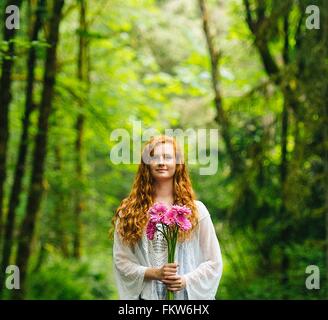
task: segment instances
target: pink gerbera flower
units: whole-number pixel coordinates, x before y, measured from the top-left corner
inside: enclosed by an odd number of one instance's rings
[[[186,217],[182,216],[177,216],[176,218],[176,222],[183,231],[187,231],[188,230],[192,227],[191,223]]]
[[[159,223],[163,222],[165,216],[168,210],[167,206],[161,203],[155,203],[148,211],[150,215],[150,220],[153,222]]]
[[[171,207],[174,208],[175,208],[180,216],[181,215],[182,215],[186,216],[191,215],[192,211],[187,207],[185,205],[183,206],[175,205]]]
[[[175,212],[175,221],[182,230],[185,231],[189,230],[192,226],[191,223],[187,217],[189,215],[192,213],[190,209],[185,206],[174,205],[170,210]]]
[[[163,223],[169,226],[170,226],[176,223],[176,210],[169,209],[171,210],[168,210],[164,216]]]
[[[155,233],[157,229],[156,228],[156,223],[151,221],[152,220],[150,220],[147,225],[146,231],[147,237],[149,240],[153,240]]]

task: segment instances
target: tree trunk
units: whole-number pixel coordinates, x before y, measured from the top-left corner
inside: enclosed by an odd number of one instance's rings
[[[290,238],[290,226],[288,220],[288,215],[286,205],[286,184],[288,172],[287,146],[288,128],[288,108],[292,109],[297,115],[298,106],[298,102],[289,84],[284,82],[278,65],[270,51],[269,46],[269,41],[264,33],[263,22],[270,20],[265,15],[265,2],[257,2],[257,6],[256,10],[257,14],[255,18],[250,6],[249,0],[243,0],[246,14],[246,21],[250,30],[253,34],[255,39],[254,43],[257,48],[265,70],[267,74],[277,86],[280,86],[284,99],[281,121],[281,151],[280,174],[281,200],[281,205],[279,211],[279,219],[284,222],[280,237],[281,257],[280,271],[281,277],[281,283],[284,288],[288,281],[288,277],[289,259],[284,249]],[[290,49],[289,38],[289,21],[290,1],[286,1],[285,6],[286,11],[284,15],[283,28],[284,34],[282,55],[285,67],[289,66],[289,53]],[[278,23],[277,19],[273,22]],[[266,28],[270,27],[268,24]]]
[[[326,285],[326,298],[328,298],[328,284],[327,286],[328,280],[328,142],[327,144],[328,138],[328,128],[327,124],[328,120],[328,110],[327,106],[328,96],[328,86],[327,82],[328,76],[328,64],[326,60],[325,70],[325,74],[326,84],[323,96],[324,96],[322,109],[323,107],[323,119],[322,124],[323,122],[324,140],[324,174],[325,206],[325,215],[326,247],[326,277],[325,281]],[[323,57],[328,57],[328,24],[325,23],[322,31],[323,41]],[[323,5],[324,10],[323,11],[323,16],[322,21],[327,21],[328,17],[328,4],[326,0]]]
[[[38,124],[38,131],[36,136],[33,157],[33,164],[26,213],[20,229],[18,248],[16,263],[20,270],[21,289],[13,292],[13,298],[22,299],[25,293],[25,283],[29,258],[31,253],[31,242],[33,238],[37,215],[40,205],[42,196],[43,188],[42,184],[43,180],[45,160],[46,158],[48,130],[48,122],[52,107],[52,100],[54,91],[56,68],[56,54],[59,35],[59,28],[64,0],[55,0],[53,7],[53,13],[50,20],[49,37],[48,41],[51,45],[47,49],[44,73],[44,85],[42,94]]]
[[[289,259],[285,250],[286,245],[290,236],[290,225],[288,219],[288,214],[286,206],[286,185],[288,169],[287,151],[288,125],[288,108],[290,107],[289,96],[289,91],[287,87],[284,93],[284,100],[281,124],[281,153],[280,174],[281,196],[281,205],[280,209],[281,221],[283,221],[287,224],[283,226],[281,237],[281,249],[282,255],[280,268],[281,278],[281,283],[284,288],[288,283],[288,279]],[[285,66],[289,65],[289,42],[288,38],[289,34],[289,18],[287,12],[284,18],[284,44],[283,51],[282,55]],[[283,289],[283,297],[285,297],[285,292]]]
[[[285,287],[288,283],[288,277],[289,259],[285,251],[286,245],[290,236],[290,228],[287,215],[286,200],[286,191],[287,169],[287,146],[288,124],[288,104],[286,100],[283,107],[281,127],[281,152],[280,175],[281,195],[280,218],[283,224],[283,228],[281,234],[281,254],[282,254],[280,267],[281,281],[282,286]]]
[[[65,196],[61,189],[61,184],[59,187],[54,190],[56,196],[54,213],[54,217],[56,217],[57,223],[55,224],[56,244],[58,241],[59,246],[64,257],[69,257],[69,253],[68,244],[67,234],[65,231],[65,219],[64,215],[65,211]],[[58,175],[62,174],[62,159],[60,147],[57,145],[54,150],[55,156],[55,162],[54,171],[58,173]],[[63,181],[59,178],[60,183]]]
[[[46,255],[47,253],[45,248],[45,244],[42,242],[41,241],[40,249],[36,264],[33,270],[33,273],[38,273],[40,270],[45,259],[46,259]]]
[[[27,78],[26,95],[24,116],[22,122],[22,129],[17,160],[15,169],[14,180],[11,190],[9,204],[9,209],[6,223],[2,256],[2,260],[0,272],[0,297],[3,284],[6,266],[9,265],[13,241],[13,233],[15,222],[15,217],[16,209],[19,203],[19,199],[22,189],[22,181],[24,176],[26,159],[28,147],[30,121],[30,117],[33,109],[33,101],[34,79],[36,60],[36,51],[35,47],[31,46],[28,57],[27,66]],[[38,38],[38,34],[41,28],[42,22],[42,11],[44,8],[45,0],[39,0],[36,10],[36,16],[32,31],[30,38],[30,42],[36,41]]]
[[[84,123],[85,121],[83,113],[83,106],[84,102],[81,98],[79,101],[80,114],[79,112],[76,123],[76,131],[77,135],[75,143],[76,163],[76,179],[77,183],[75,203],[75,228],[73,244],[73,256],[78,259],[81,255],[81,236],[82,230],[81,215],[84,207],[83,194],[83,155],[82,149],[83,139]],[[80,0],[80,13],[79,40],[79,47],[77,69],[77,74],[79,81],[88,87],[88,49],[86,35],[87,31],[86,12],[86,0]]]
[[[5,54],[9,57],[5,59],[3,57],[0,84],[0,241],[2,238],[2,234],[4,219],[4,191],[6,176],[6,170],[7,148],[9,137],[9,106],[12,98],[11,91],[12,77],[11,79],[13,65],[14,49],[14,42],[12,41],[15,37],[16,29],[8,29],[4,26],[3,40],[8,42],[8,52]],[[10,5],[15,5],[20,8],[22,0],[7,0],[4,8]],[[3,18],[7,16],[4,9]]]
[[[240,171],[241,167],[241,160],[235,151],[231,142],[230,125],[227,117],[224,111],[222,98],[221,91],[219,83],[219,62],[220,56],[219,52],[215,46],[213,42],[213,37],[210,32],[209,19],[208,11],[206,7],[205,0],[198,0],[202,21],[204,34],[205,34],[207,44],[210,57],[211,67],[211,77],[212,85],[214,93],[214,103],[216,110],[216,120],[218,124],[221,128],[221,133],[228,153],[230,157],[231,167],[231,171],[233,175]]]

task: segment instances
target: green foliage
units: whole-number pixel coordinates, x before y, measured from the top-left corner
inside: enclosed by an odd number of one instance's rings
[[[26,298],[35,299],[114,299],[118,297],[111,268],[111,243],[107,236],[111,218],[122,199],[128,196],[138,164],[113,164],[108,155],[117,141],[110,141],[110,135],[116,128],[125,129],[132,135],[133,121],[142,121],[141,132],[152,127],[162,132],[167,128],[193,128],[222,129],[216,118],[209,55],[197,1],[109,0],[87,1],[87,32],[79,27],[79,12],[75,1],[69,0],[66,5],[65,15],[61,23],[53,111],[50,117],[47,158],[42,206],[38,217]],[[224,269],[217,299],[323,299],[327,297],[325,255],[327,236],[325,227],[327,178],[327,81],[328,77],[327,44],[323,30],[306,30],[304,20],[300,20],[306,3],[323,5],[323,1],[294,1],[288,10],[284,7],[288,1],[250,1],[253,19],[262,12],[259,5],[264,5],[263,38],[267,42],[269,51],[280,70],[279,76],[267,74],[253,34],[245,20],[245,8],[242,0],[222,1],[207,1],[213,41],[221,53],[218,74],[223,110],[228,119],[232,146],[240,158],[242,170],[237,176],[231,171],[230,157],[223,139],[219,136],[217,174],[210,176],[199,176],[199,165],[189,165],[193,186],[198,198],[205,203],[215,224],[224,260]],[[30,43],[28,27],[24,27],[16,36],[10,116],[10,136],[7,168],[6,195],[10,194],[19,146],[26,95],[27,57],[30,47],[36,48],[37,64],[35,70],[34,108],[31,118],[28,156],[15,229],[15,242],[25,211],[32,165],[31,160],[37,128],[38,106],[41,101],[48,30],[44,26],[38,40]],[[73,239],[76,228],[76,194],[83,198],[81,260],[73,259]],[[288,107],[287,154],[287,180],[282,183],[282,111],[291,94],[294,99]],[[309,291],[305,287],[305,267],[312,264],[320,266],[322,289]],[[79,36],[87,41],[88,80],[77,77]],[[76,163],[77,120],[82,115],[84,119],[81,154],[82,178],[77,178]],[[284,21],[289,12],[289,64],[284,66],[282,50],[285,40]],[[8,57],[9,43],[0,38],[0,52],[1,66]],[[22,5],[22,17],[25,26],[31,25],[27,2]],[[281,270],[283,255],[289,262],[287,270]],[[288,276],[286,284],[281,281],[282,273]],[[9,201],[8,196],[4,203],[7,211]]]
[[[104,259],[97,257],[98,261],[95,264],[90,257],[88,260],[77,261],[73,259],[65,259],[55,256],[53,252],[49,260],[42,266],[41,270],[31,272],[29,280],[29,292],[27,299],[68,300],[110,299],[113,291],[108,282],[108,273],[101,263],[109,263]]]

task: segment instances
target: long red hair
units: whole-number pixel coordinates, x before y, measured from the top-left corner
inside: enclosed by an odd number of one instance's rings
[[[112,227],[110,230],[110,237],[112,238],[115,226],[118,219],[117,230],[118,234],[123,242],[127,245],[133,246],[140,240],[142,236],[149,218],[147,213],[149,209],[154,203],[155,192],[154,187],[154,181],[150,169],[150,165],[145,163],[142,156],[140,164],[130,193],[128,197],[122,200],[112,219]],[[192,225],[191,229],[185,232],[179,232],[178,241],[182,241],[189,239],[198,222],[198,212],[194,201],[195,196],[187,169],[183,159],[183,154],[177,144],[175,138],[169,136],[161,135],[160,136],[152,137],[145,145],[142,152],[144,156],[147,151],[152,157],[155,146],[161,143],[172,143],[177,161],[175,173],[173,178],[174,182],[173,192],[174,204],[185,205],[191,209],[192,213],[189,218]]]

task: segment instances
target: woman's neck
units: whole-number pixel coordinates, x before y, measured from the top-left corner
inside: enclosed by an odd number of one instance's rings
[[[174,200],[173,197],[173,181],[172,179],[170,180],[166,180],[158,182],[155,182],[155,202],[162,202],[168,205],[172,205]]]

